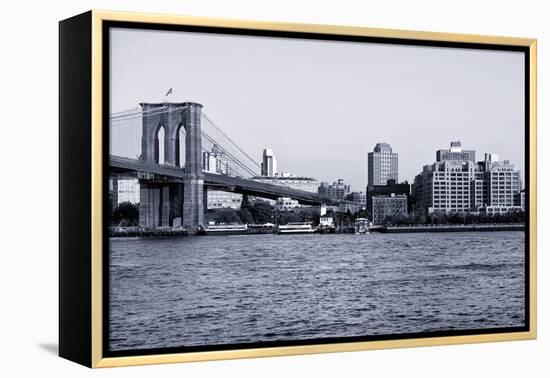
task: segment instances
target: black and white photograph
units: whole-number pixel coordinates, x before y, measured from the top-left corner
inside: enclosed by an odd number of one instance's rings
[[[528,274],[529,150],[526,87],[528,63],[524,49],[509,46],[439,43],[252,31],[223,31],[206,28],[157,28],[113,23],[107,30],[107,105],[105,109],[108,159],[105,186],[105,312],[104,355],[115,356],[172,351],[203,351],[525,331],[529,329]]]

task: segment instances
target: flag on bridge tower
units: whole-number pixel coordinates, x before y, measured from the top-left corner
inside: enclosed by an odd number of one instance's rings
[[[173,93],[173,91],[172,86],[167,92],[165,96],[166,97]]]

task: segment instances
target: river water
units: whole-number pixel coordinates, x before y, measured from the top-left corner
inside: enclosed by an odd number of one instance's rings
[[[380,335],[447,330],[466,330],[524,325],[524,266],[525,232],[471,232],[457,233],[343,235],[272,235],[208,236],[169,238],[123,238],[110,240],[110,349],[114,351],[139,349],[228,344],[268,341],[285,341],[334,337]]]

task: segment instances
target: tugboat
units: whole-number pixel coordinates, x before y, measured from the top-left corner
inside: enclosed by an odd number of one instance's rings
[[[279,225],[277,229],[277,234],[310,234],[316,231],[314,227],[312,226],[311,222],[290,222],[285,225]]]
[[[370,234],[369,227],[369,222],[367,218],[357,218],[355,222],[355,227],[354,227],[356,236],[357,235],[366,235]]]

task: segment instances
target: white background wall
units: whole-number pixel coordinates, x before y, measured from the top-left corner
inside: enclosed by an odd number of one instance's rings
[[[162,0],[35,2],[19,0],[2,3],[0,91],[2,107],[0,149],[2,165],[0,207],[1,236],[0,269],[1,295],[0,320],[0,374],[5,377],[26,376],[126,376],[130,377],[223,376],[345,376],[450,377],[483,376],[508,377],[533,376],[548,376],[550,348],[548,321],[548,258],[546,254],[549,240],[545,230],[549,230],[548,177],[545,168],[550,153],[545,148],[549,142],[546,127],[549,111],[550,27],[544,1],[427,1],[423,0],[379,1],[324,1],[272,0],[268,1]],[[55,356],[57,337],[58,156],[57,110],[58,102],[58,21],[92,8],[297,22],[338,24],[436,31],[535,37],[539,39],[539,250],[539,340],[534,341],[407,349],[262,359],[110,369],[93,372]]]

